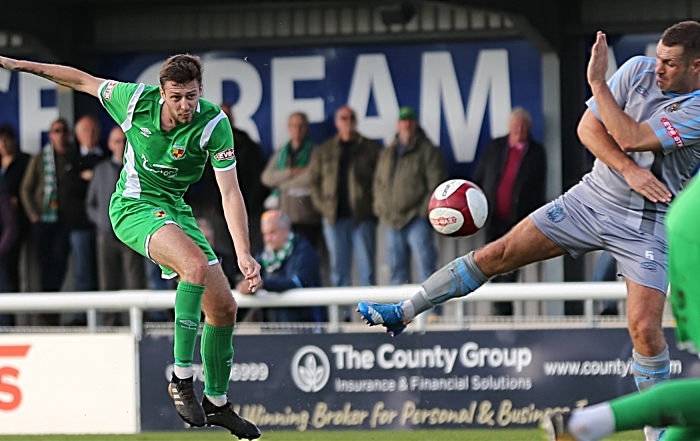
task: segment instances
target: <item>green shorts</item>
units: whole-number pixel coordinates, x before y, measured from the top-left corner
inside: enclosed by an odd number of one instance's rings
[[[700,215],[700,181],[696,177],[687,188],[683,190],[673,203],[666,218],[669,249],[669,273],[671,289],[670,301],[676,322],[676,334],[679,347],[695,352],[700,348],[700,273],[698,269],[700,265],[700,231],[698,227],[698,219]]]
[[[198,227],[190,207],[182,201],[173,206],[173,205],[140,199],[125,198],[114,193],[111,198],[109,214],[113,228],[118,239],[137,252],[149,258],[148,246],[150,239],[156,230],[167,224],[174,224],[179,226],[199,247],[204,253],[211,265],[218,263],[218,259],[204,235]],[[160,265],[165,279],[172,279],[178,275],[171,269]]]

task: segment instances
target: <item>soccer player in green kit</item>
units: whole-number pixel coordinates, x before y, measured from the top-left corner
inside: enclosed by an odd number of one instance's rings
[[[168,59],[160,70],[160,87],[105,80],[71,67],[17,60],[0,56],[0,65],[8,70],[30,73],[96,97],[126,134],[127,141],[122,172],[110,205],[110,217],[117,237],[133,249],[159,264],[165,278],[179,277],[175,302],[174,365],[173,376],[168,389],[180,417],[192,426],[218,425],[229,429],[237,438],[258,439],[261,433],[256,426],[236,414],[226,396],[233,357],[232,337],[237,306],[217,258],[196,223],[191,210],[182,200],[186,189],[200,178],[207,158],[211,160],[222,197],[225,216],[234,244],[240,269],[254,290],[260,283],[260,267],[251,256],[245,207],[238,184],[232,132],[226,116],[218,106],[202,98],[202,64],[197,56],[177,55]],[[205,373],[204,396],[201,405],[194,390],[192,362],[202,309],[206,317],[202,335],[201,352]]]

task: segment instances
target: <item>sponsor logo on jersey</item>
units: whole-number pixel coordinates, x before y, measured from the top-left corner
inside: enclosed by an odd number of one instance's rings
[[[651,272],[657,272],[658,268],[658,266],[655,262],[645,261],[647,262],[642,262],[640,265],[642,269],[647,270]]]
[[[112,95],[112,94],[114,87],[119,83],[116,81],[110,81],[107,85],[104,92],[104,99],[106,100],[110,100]]]
[[[649,96],[647,89],[642,86],[637,86],[635,90],[635,91],[643,97],[645,98]]]
[[[235,158],[235,154],[234,149],[235,148],[231,147],[215,154],[214,157],[216,160],[221,161],[230,160]]]
[[[140,133],[144,136],[148,138],[149,138],[152,133],[148,128],[143,127],[140,129]]]
[[[168,216],[166,212],[162,209],[159,208],[157,209],[152,210],[152,213],[156,218],[160,219],[164,218]]]
[[[150,172],[154,173],[161,174],[165,177],[169,178],[173,178],[177,176],[179,169],[168,165],[158,164],[154,164],[150,165],[148,160],[145,155],[142,154],[142,165],[144,169]]]
[[[563,208],[559,204],[555,204],[547,210],[546,214],[549,220],[554,223],[558,223],[562,221],[566,218],[566,214]]]
[[[661,118],[660,120],[663,125],[666,129],[667,133],[673,140],[678,147],[683,147],[684,145],[683,141],[680,135],[680,133],[667,118]]]
[[[185,157],[185,146],[181,145],[174,145],[171,150],[171,154],[172,158],[177,160],[181,159]]]

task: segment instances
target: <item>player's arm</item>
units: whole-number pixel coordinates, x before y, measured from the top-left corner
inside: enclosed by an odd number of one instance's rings
[[[651,127],[645,122],[638,122],[624,112],[616,100],[605,78],[608,67],[608,54],[606,37],[604,33],[598,31],[587,70],[587,79],[594,97],[597,111],[604,126],[621,150],[625,152],[644,151],[658,151],[663,149],[661,143]]]
[[[86,93],[98,97],[98,86],[106,80],[95,77],[87,73],[72,67],[54,64],[41,63],[14,59],[5,57],[0,57],[0,65],[7,70],[30,73],[49,80],[77,91]]]
[[[225,219],[226,219],[229,231],[232,237],[239,265],[241,271],[249,282],[251,291],[255,291],[260,283],[260,266],[250,253],[250,246],[248,224],[248,219],[245,204],[239,186],[236,167],[226,170],[215,170],[215,176],[221,193]]]
[[[632,189],[653,202],[664,201],[671,201],[671,193],[650,171],[639,166],[621,149],[603,124],[591,110],[587,109],[580,121],[577,132],[582,143],[595,157],[623,176]]]

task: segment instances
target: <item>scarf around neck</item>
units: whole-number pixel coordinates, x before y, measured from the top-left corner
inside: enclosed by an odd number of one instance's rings
[[[262,265],[267,273],[271,273],[279,269],[291,254],[293,250],[294,234],[291,230],[283,247],[276,252],[267,245],[266,244],[261,256]]]

